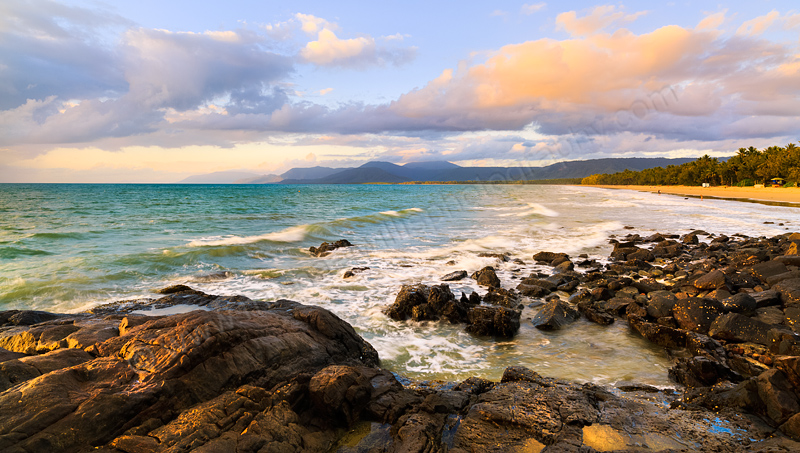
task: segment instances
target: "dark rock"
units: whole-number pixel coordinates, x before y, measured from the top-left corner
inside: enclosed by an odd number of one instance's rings
[[[492,389],[496,386],[496,383],[485,379],[474,377],[470,377],[455,386],[454,390],[478,395]]]
[[[696,280],[693,283],[696,288],[703,290],[712,290],[724,287],[726,284],[726,276],[722,271],[718,270],[714,270],[702,276]]]
[[[688,387],[704,387],[713,385],[723,380],[729,380],[732,374],[731,370],[718,362],[705,357],[696,356],[689,358],[678,358],[675,365],[669,371],[669,377],[676,382]]]
[[[195,290],[187,286],[182,284],[177,284],[179,285],[174,285],[159,289],[154,291],[155,293],[162,294],[172,294],[182,292],[190,291],[191,292]]]
[[[780,296],[782,302],[786,305],[800,305],[800,278],[792,279],[784,280],[778,283],[773,287],[771,289],[775,290]]]
[[[753,298],[749,293],[738,293],[728,298],[720,300],[724,311],[729,312],[748,314],[753,314],[758,306],[755,298]]]
[[[534,260],[541,263],[545,263],[549,264],[553,262],[556,258],[561,257],[569,259],[569,255],[563,253],[559,253],[543,251],[535,254],[533,257]]]
[[[648,300],[645,306],[647,313],[650,317],[658,319],[659,318],[670,316],[677,301],[677,299],[674,294],[666,291],[653,291],[648,294]]]
[[[494,268],[490,266],[487,266],[476,272],[470,277],[477,281],[478,285],[489,287],[500,287],[500,281],[495,272]]]
[[[665,285],[660,283],[653,279],[647,278],[649,279],[640,279],[630,284],[640,292],[646,294],[657,291],[662,291],[666,289]]]
[[[456,271],[448,274],[440,278],[441,281],[456,281],[461,280],[465,278],[467,278],[468,274],[466,270],[459,270],[461,271]]]
[[[19,358],[24,357],[27,355],[21,353],[15,352],[10,351],[3,348],[0,348],[0,363],[10,360],[18,359]]]
[[[36,361],[41,375],[10,388],[0,395],[0,451],[85,451],[111,443],[118,445],[153,446],[144,437],[158,439],[159,449],[192,445],[199,447],[229,428],[238,440],[245,427],[250,434],[260,431],[254,425],[234,426],[235,416],[229,425],[222,420],[248,404],[254,404],[254,416],[267,408],[254,396],[244,398],[226,389],[251,382],[263,387],[239,390],[265,394],[264,388],[271,388],[293,376],[316,372],[329,364],[378,366],[377,353],[348,325],[326,310],[281,300],[260,311],[198,311],[151,320],[94,346],[94,357],[81,350],[64,350],[19,360]],[[67,366],[52,371],[44,367],[47,360],[57,357],[52,366]],[[204,414],[218,422],[207,426],[199,414]],[[237,406],[219,406],[224,401],[239,401]],[[233,408],[227,414],[223,407]]]
[[[6,311],[0,312],[0,326],[28,326],[60,318],[65,316],[41,311],[27,310],[10,310]]]
[[[556,385],[555,379],[543,377],[534,371],[522,366],[510,366],[505,369],[501,379],[501,383],[516,382],[530,382],[545,387],[552,387]]]
[[[709,335],[714,338],[728,341],[739,342],[750,342],[765,345],[769,344],[769,334],[770,326],[754,319],[737,313],[727,313],[716,318],[710,327],[709,331]]]
[[[750,268],[753,274],[764,282],[770,277],[788,272],[789,270],[783,263],[779,261],[772,260],[761,263],[755,265]]]
[[[520,302],[518,294],[513,290],[509,290],[501,288],[490,288],[487,293],[482,299],[485,302],[490,304],[503,306],[507,308],[516,309],[520,308]]]
[[[699,238],[698,240],[697,234],[691,233],[684,235],[681,240],[682,240],[683,244],[696,245],[699,243]]]
[[[797,441],[800,441],[800,413],[798,413],[789,418],[784,424],[780,426],[780,430],[786,435]]]
[[[590,291],[584,288],[574,293],[569,299],[569,303],[577,306],[579,304],[583,302],[590,302],[594,300]]]
[[[368,267],[354,267],[344,273],[343,276],[344,279],[350,278],[356,275],[356,274],[371,269]]]
[[[763,307],[781,304],[781,298],[780,293],[774,290],[765,290],[767,291],[752,292],[754,293],[747,293],[755,299],[758,308]]]
[[[394,302],[385,312],[391,318],[397,320],[404,320],[411,316],[413,308],[423,304],[427,304],[429,293],[429,288],[425,285],[403,285]]]
[[[784,316],[784,323],[789,327],[796,333],[800,333],[800,306],[790,306],[783,310]],[[773,307],[767,307],[770,308],[775,308]]]
[[[509,261],[509,257],[508,253],[494,253],[482,252],[477,255],[480,257],[486,257],[495,258],[503,262],[505,262]]]
[[[349,427],[353,425],[367,405],[371,397],[372,386],[369,379],[357,367],[333,365],[323,369],[313,376],[309,383],[309,393],[314,406],[331,420],[335,422],[342,422],[343,426]]]
[[[597,309],[593,305],[592,300],[581,300],[577,305],[578,311],[584,315],[589,321],[604,325],[609,325],[613,323],[615,319],[613,315]]]
[[[793,266],[800,267],[800,255],[793,255],[779,256],[773,259],[782,263],[787,266]]]
[[[771,276],[766,278],[766,283],[771,286],[773,286],[782,281],[791,279],[795,279],[800,278],[800,270],[795,270],[787,272],[780,274]]]
[[[468,314],[469,324],[465,330],[476,335],[493,336],[507,338],[512,338],[519,329],[521,312],[503,307],[487,307],[479,306],[471,309]]]
[[[342,239],[336,241],[332,243],[324,242],[318,247],[310,247],[309,252],[313,255],[317,257],[322,257],[326,256],[331,252],[336,249],[344,247],[349,247],[354,246],[348,240]]]
[[[759,397],[763,402],[765,406],[767,415],[774,422],[779,425],[785,422],[793,415],[800,412],[800,405],[790,383],[783,372],[777,369],[771,369],[758,376],[757,380]]]
[[[756,309],[756,315],[752,318],[768,325],[780,325],[784,324],[785,316],[784,311],[779,308],[774,306],[770,306]]]
[[[571,261],[567,260],[562,262],[555,266],[554,267],[554,272],[561,273],[572,271],[573,271],[575,266],[574,265]]]
[[[709,328],[715,319],[722,313],[723,309],[722,304],[716,300],[708,299],[690,298],[678,300],[673,308],[673,316],[681,328],[702,333],[707,333]]]
[[[544,305],[531,320],[532,324],[536,327],[543,330],[554,330],[558,329],[577,320],[580,316],[578,311],[567,303],[557,300],[553,300]]]
[[[659,324],[648,322],[641,318],[637,317],[629,317],[628,320],[630,326],[645,338],[652,342],[665,348],[672,349],[684,348],[687,343],[687,332]]]

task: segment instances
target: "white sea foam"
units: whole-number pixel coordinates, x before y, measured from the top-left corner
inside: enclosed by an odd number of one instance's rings
[[[263,241],[282,242],[298,242],[303,240],[308,236],[311,225],[301,225],[290,227],[276,232],[259,235],[242,237],[236,236],[232,236],[222,237],[218,236],[203,238],[189,242],[186,246],[193,247],[220,246],[239,245],[243,245],[255,243]]]

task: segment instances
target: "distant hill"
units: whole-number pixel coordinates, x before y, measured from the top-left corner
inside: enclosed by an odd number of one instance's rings
[[[378,167],[362,167],[347,169],[326,177],[310,180],[294,180],[288,179],[281,181],[281,184],[305,184],[309,183],[316,184],[348,184],[371,183],[397,183],[410,181],[408,179],[388,172]]]
[[[260,176],[252,172],[234,171],[220,171],[206,174],[196,175],[190,176],[178,182],[182,184],[232,184],[239,180],[258,177]]]
[[[303,168],[293,168],[280,175],[284,180],[295,179],[313,179],[322,178],[339,172],[345,169],[341,168],[335,168],[316,166],[315,167]]]
[[[241,179],[234,181],[234,184],[265,184],[276,183],[282,181],[283,179],[281,176],[269,174],[270,175],[263,175],[255,177]]]
[[[606,158],[592,160],[561,162],[543,167],[462,167],[446,161],[416,162],[399,165],[390,162],[374,161],[368,162],[356,168],[334,168],[317,166],[308,168],[293,168],[280,175],[258,175],[253,173],[228,171],[193,176],[185,179],[180,183],[245,184],[267,184],[271,183],[292,184],[348,184],[371,183],[474,181],[507,181],[582,178],[595,174],[612,174],[626,170],[639,171],[650,168],[682,164],[696,160],[692,158]]]
[[[678,165],[695,160],[691,158],[670,159],[666,158],[607,158],[591,160],[562,162],[543,167],[463,167],[447,162],[422,162],[410,163],[402,166],[388,162],[375,161],[364,164],[358,168],[344,169],[325,169],[335,171],[323,177],[313,178],[297,178],[285,179],[280,183],[289,184],[353,184],[371,182],[393,183],[413,181],[425,182],[470,181],[504,181],[580,178],[599,173],[613,173],[627,170],[638,171],[659,166]]]
[[[444,170],[456,168],[461,168],[460,166],[450,162],[444,161],[431,161],[427,162],[412,162],[404,164],[403,168],[407,169],[428,170]]]

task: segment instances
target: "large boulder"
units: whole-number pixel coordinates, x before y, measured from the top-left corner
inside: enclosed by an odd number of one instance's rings
[[[477,281],[478,285],[489,287],[499,287],[501,286],[499,278],[498,278],[494,269],[492,266],[487,266],[477,271],[470,277]]]
[[[673,309],[673,315],[679,326],[684,329],[702,333],[706,333],[715,319],[724,311],[721,303],[712,299],[703,299],[691,297],[677,301]]]
[[[580,315],[577,310],[567,303],[560,300],[552,300],[543,306],[531,320],[532,324],[536,327],[543,330],[554,330],[559,329],[579,319]]]
[[[396,298],[394,303],[386,309],[386,314],[394,320],[404,320],[410,318],[416,321],[444,319],[452,323],[466,322],[468,307],[464,301],[455,298],[448,285],[444,284],[430,286],[419,284],[421,285],[403,285]]]
[[[521,311],[503,307],[491,307],[479,306],[471,309],[468,314],[469,324],[466,329],[469,332],[476,335],[491,336],[506,338],[512,338],[519,331]]]
[[[786,305],[800,305],[800,278],[785,279],[775,284],[771,289],[775,290],[780,296],[782,302]]]
[[[771,326],[759,321],[737,313],[729,313],[718,316],[711,325],[709,331],[709,335],[716,339],[737,342],[747,342],[768,345],[770,344],[769,333]]]
[[[250,382],[264,388],[271,388],[293,376],[315,373],[330,364],[378,366],[377,352],[354,332],[353,328],[326,310],[287,301],[280,301],[269,306],[253,305],[254,311],[198,311],[151,319],[87,349],[91,355],[80,349],[49,352],[39,357],[17,359],[36,368],[41,374],[16,383],[0,395],[0,451],[82,451],[108,443],[127,432],[141,431],[145,433],[177,417],[193,406],[215,399],[229,390]],[[119,442],[142,446],[154,444],[163,446],[163,439],[130,438]],[[187,416],[198,426],[202,411]],[[182,436],[186,440],[191,438],[184,429]]]

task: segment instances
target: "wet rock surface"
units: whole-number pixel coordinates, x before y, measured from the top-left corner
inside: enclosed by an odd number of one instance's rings
[[[348,240],[342,239],[336,241],[332,243],[324,242],[318,247],[310,247],[309,252],[313,255],[317,257],[322,257],[327,256],[331,252],[339,248],[346,247],[352,247],[353,245]]]

